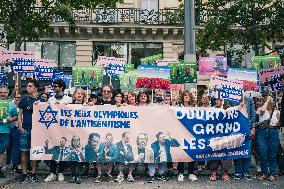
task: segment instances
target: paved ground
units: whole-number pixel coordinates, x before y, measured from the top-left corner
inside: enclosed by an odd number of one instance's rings
[[[200,176],[199,181],[193,182],[189,182],[188,180],[182,183],[175,180],[171,180],[166,182],[156,181],[153,184],[145,183],[143,179],[139,179],[134,183],[128,183],[126,182],[118,184],[116,183],[109,183],[103,182],[99,184],[94,183],[92,178],[85,178],[82,184],[79,185],[75,184],[70,184],[66,182],[59,183],[59,182],[46,183],[42,182],[38,183],[28,183],[26,184],[12,183],[6,188],[17,189],[24,189],[28,188],[37,189],[75,189],[84,188],[89,189],[87,188],[105,189],[109,188],[114,189],[157,189],[159,188],[164,189],[164,188],[175,189],[223,189],[227,188],[232,189],[251,189],[249,188],[256,189],[268,188],[283,189],[284,187],[284,177],[280,177],[277,181],[272,183],[268,181],[260,182],[255,179],[251,181],[232,181],[228,183],[225,183],[221,181],[213,182],[209,182],[207,176]]]

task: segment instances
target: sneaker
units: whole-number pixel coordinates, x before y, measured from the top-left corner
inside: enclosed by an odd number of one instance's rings
[[[223,172],[222,177],[223,181],[227,182],[230,181],[230,177],[227,172]]]
[[[241,175],[242,174],[235,174],[234,176],[234,180],[240,180],[242,178]]]
[[[108,182],[112,183],[113,181],[114,183],[114,180],[112,176],[113,175],[108,175],[107,178]]]
[[[19,180],[20,181],[18,182],[23,184],[29,181],[29,176],[27,174],[23,174],[20,178]]]
[[[77,179],[77,177],[76,176],[72,176],[70,180],[69,179],[69,183],[76,183]]]
[[[260,173],[261,172],[261,168],[258,164],[257,168],[257,172]]]
[[[47,176],[44,180],[44,182],[51,182],[56,180],[56,175],[52,173],[51,174]]]
[[[252,178],[250,174],[244,174],[243,177],[244,179],[249,181],[253,179]]]
[[[11,174],[17,174],[15,173],[20,174],[21,174],[21,171],[16,167],[15,167],[11,170]]]
[[[183,182],[184,180],[184,176],[181,172],[178,176],[178,180],[179,182]]]
[[[64,177],[63,173],[59,173],[58,176],[58,180],[59,182],[63,182],[65,180]]]
[[[120,183],[124,181],[124,175],[120,174],[119,174],[115,180],[115,182],[116,182]]]
[[[37,182],[41,182],[40,181],[36,174],[32,174],[31,177],[31,181],[35,183]]]
[[[82,183],[82,179],[81,176],[78,176],[76,179],[76,184],[81,184]]]
[[[216,181],[217,179],[217,172],[215,171],[211,171],[210,180],[211,181]]]
[[[164,181],[166,181],[166,178],[162,175],[158,175],[157,178],[157,180]]]
[[[189,174],[189,177],[188,177],[190,181],[197,181],[198,179],[196,175],[194,174]]]
[[[100,183],[102,179],[101,176],[102,175],[98,175],[95,179],[94,183],[95,182],[96,183]]]
[[[6,178],[6,177],[5,173],[1,170],[0,171],[0,178]]]
[[[153,183],[154,181],[154,176],[148,176],[147,179],[147,183]]]
[[[128,175],[127,180],[129,182],[134,182],[134,179],[132,175]]]

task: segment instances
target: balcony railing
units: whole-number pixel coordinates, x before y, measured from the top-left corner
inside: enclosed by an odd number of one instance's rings
[[[76,22],[96,23],[99,24],[105,23],[110,24],[128,23],[143,24],[153,24],[151,25],[160,24],[182,24],[184,16],[181,10],[175,9],[151,10],[146,9],[128,8],[118,8],[114,9],[99,9],[93,10],[86,9],[78,10],[74,10],[72,14]],[[52,20],[52,22],[60,23],[61,22],[66,22],[59,16],[55,16]],[[42,8],[37,8],[37,12],[42,12]]]

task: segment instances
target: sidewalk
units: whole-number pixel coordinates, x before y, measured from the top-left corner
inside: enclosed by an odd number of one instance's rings
[[[11,168],[8,166],[5,167],[1,170],[6,174],[6,178],[0,178],[0,188],[5,188],[5,186],[9,185],[9,184],[17,179],[20,175],[16,173],[14,174],[11,173]]]

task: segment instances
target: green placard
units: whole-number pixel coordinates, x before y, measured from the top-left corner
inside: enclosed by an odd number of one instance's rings
[[[74,66],[72,69],[72,76],[73,82],[75,87],[82,87],[87,86],[92,88],[93,87],[101,87],[103,83],[103,68],[98,67],[94,66]]]
[[[257,70],[272,68],[277,68],[281,66],[281,59],[279,55],[269,55],[265,56],[255,56],[251,58],[252,69],[253,68]]]
[[[127,73],[131,71],[134,71],[135,70],[134,65],[135,64],[125,64],[125,73]]]
[[[122,92],[134,92],[138,90],[139,89],[136,89],[137,72],[135,71],[129,71],[131,72],[121,74],[119,78],[120,78],[120,88]]]
[[[4,121],[2,120],[7,118],[8,104],[9,103],[8,100],[0,100],[0,122],[2,122]]]
[[[197,83],[197,66],[196,62],[187,62],[183,63],[170,63],[169,66],[171,67],[170,76],[170,80],[171,84],[176,84],[193,83]]]

